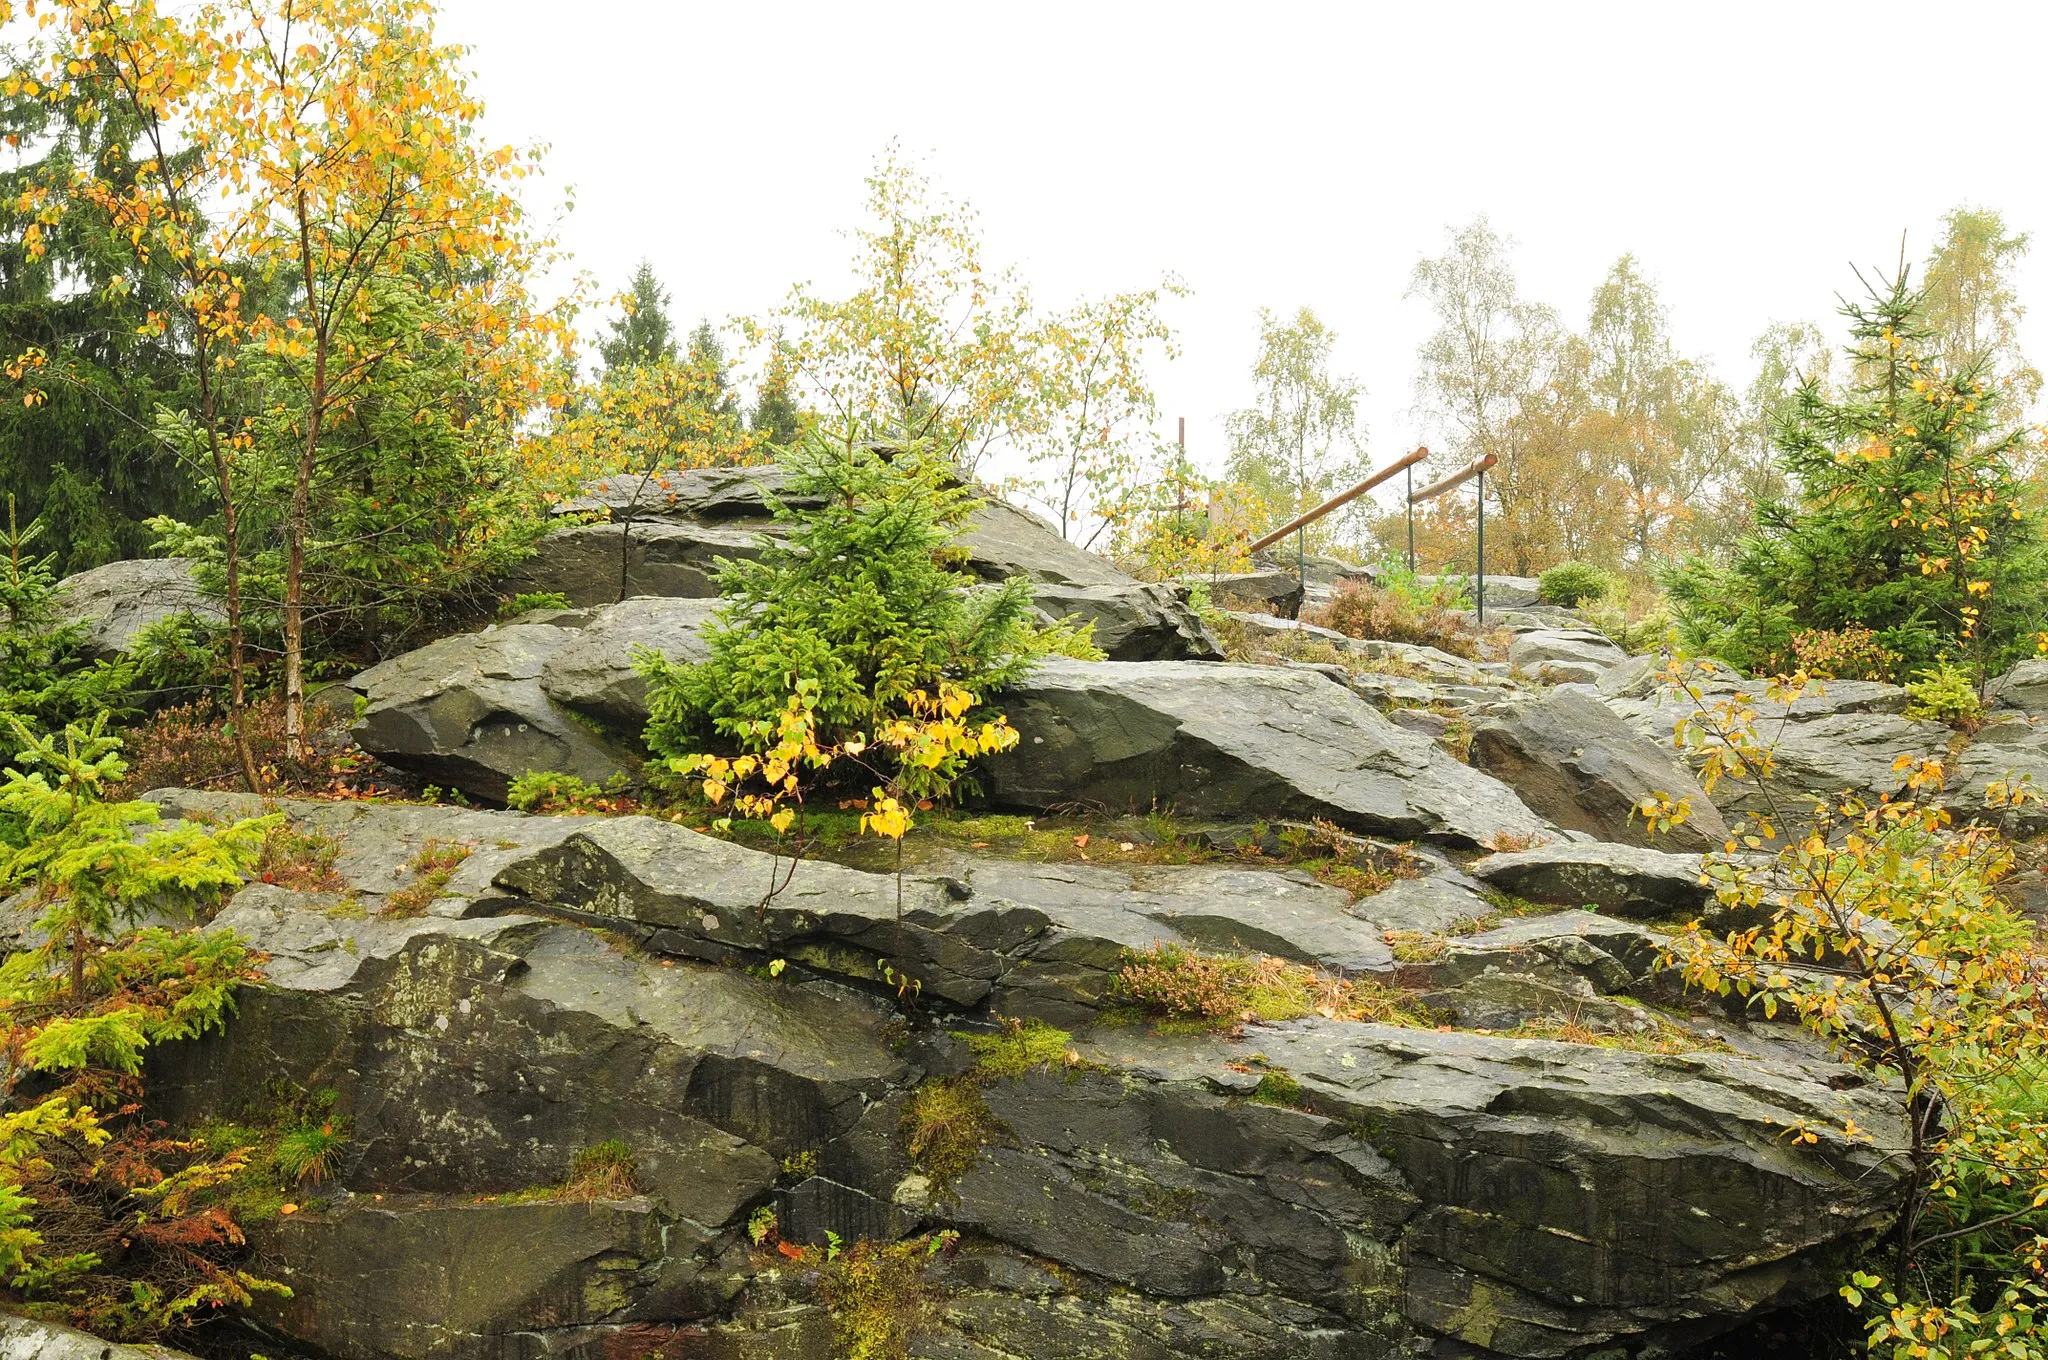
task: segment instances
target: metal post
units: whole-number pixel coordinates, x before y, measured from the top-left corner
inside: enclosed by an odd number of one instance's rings
[[[1405,494],[1404,505],[1407,523],[1407,567],[1411,576],[1415,573],[1416,565],[1413,514],[1412,466],[1404,469],[1405,485]]]
[[[1182,533],[1183,513],[1185,509],[1186,480],[1185,435],[1185,416],[1178,417],[1178,431],[1177,435],[1178,461],[1173,473],[1176,492],[1174,531],[1177,540]]]
[[[1302,604],[1298,605],[1295,618],[1299,618],[1301,611],[1307,600],[1307,588],[1305,562],[1305,525],[1297,530],[1297,560],[1298,574],[1302,598]]]
[[[1483,628],[1485,615],[1485,547],[1484,524],[1484,469],[1477,474],[1476,482],[1478,493],[1477,543],[1477,624]]]

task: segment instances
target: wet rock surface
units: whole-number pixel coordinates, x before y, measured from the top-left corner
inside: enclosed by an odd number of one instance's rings
[[[1701,883],[1701,857],[1622,844],[1568,842],[1484,857],[1470,866],[1471,875],[1508,893],[1536,902],[1566,906],[1591,905],[1609,913],[1633,919],[1657,919],[1694,914],[1703,909],[1713,893]]]
[[[1764,1063],[1731,1053],[1664,1054],[1316,1018],[1178,1038],[1099,1021],[1125,952],[1161,943],[1276,954],[1352,975],[1407,978],[1462,1023],[1507,1029],[1551,1016],[1628,1035],[1656,969],[1657,937],[1639,924],[1584,910],[1512,919],[1450,940],[1426,964],[1396,962],[1382,932],[1419,919],[1425,891],[1468,907],[1513,854],[1478,861],[1479,880],[1422,851],[1419,876],[1360,899],[1294,871],[1225,865],[1127,867],[1016,862],[958,850],[904,877],[889,875],[809,862],[764,905],[770,857],[649,818],[550,818],[457,809],[284,801],[280,811],[339,840],[334,889],[303,892],[253,883],[218,918],[270,956],[225,1035],[155,1049],[149,1089],[174,1123],[220,1114],[273,1082],[332,1088],[351,1132],[329,1194],[301,1213],[255,1225],[255,1265],[296,1291],[260,1305],[263,1325],[322,1354],[372,1360],[499,1360],[500,1356],[729,1355],[805,1360],[837,1354],[827,1267],[755,1244],[747,1224],[771,1210],[786,1242],[894,1240],[947,1228],[963,1236],[921,1268],[936,1311],[912,1353],[933,1356],[1542,1357],[1673,1354],[1759,1310],[1824,1294],[1834,1244],[1883,1225],[1893,1182],[1877,1146],[1783,1139],[1788,1123],[1890,1128],[1892,1099],[1810,1049]],[[1073,1032],[1064,1061],[973,1085],[987,1120],[963,1172],[936,1186],[905,1144],[912,1093],[974,1069],[957,1029],[988,1033],[991,1015],[1037,1015]],[[462,835],[474,852],[424,912],[397,916],[379,886],[428,836]],[[593,1200],[555,1195],[577,1152],[610,1139],[632,1148],[637,1193]],[[165,791],[166,816],[232,817],[255,799]],[[878,957],[919,977],[910,999],[874,972]]]
[[[1326,817],[1351,830],[1477,845],[1503,833],[1536,833],[1542,824],[1504,785],[1456,761],[1426,739],[1393,726],[1369,703],[1317,674],[1270,667],[1189,663],[1126,664],[1046,661],[1006,693],[1005,712],[1022,737],[1020,747],[990,768],[990,796],[1001,804],[1040,808],[1081,801],[1115,811],[1169,808],[1196,818]]]
[[[367,700],[350,733],[359,746],[383,760],[431,781],[492,802],[503,802],[511,780],[531,771],[555,771],[599,783],[638,767],[632,745],[551,698],[542,682],[545,666],[592,618],[585,610],[525,615],[520,620],[442,639],[358,673],[349,684]]]
[[[179,613],[190,612],[215,622],[225,619],[221,603],[201,591],[196,574],[197,562],[183,558],[120,560],[68,577],[59,585],[52,601],[57,622],[85,625],[89,656],[108,659],[127,653],[143,628]]]
[[[1512,787],[1527,805],[1560,826],[1612,841],[1695,850],[1719,846],[1729,831],[1717,808],[1668,745],[1660,746],[1627,724],[1590,691],[1570,685],[1501,712],[1476,727],[1471,746],[1471,763]],[[1638,810],[1646,799],[1685,799],[1691,816],[1667,831],[1654,834]]]

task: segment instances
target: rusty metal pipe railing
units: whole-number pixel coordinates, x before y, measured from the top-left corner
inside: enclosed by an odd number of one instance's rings
[[[1383,470],[1299,516],[1252,543],[1248,551],[1258,552],[1338,509],[1427,457],[1429,452],[1426,447],[1420,447]]]
[[[1410,523],[1410,569],[1413,570],[1412,528],[1414,504],[1446,493],[1474,477],[1478,478],[1477,526],[1476,560],[1477,564],[1477,583],[1475,604],[1477,622],[1483,627],[1485,616],[1485,473],[1498,463],[1497,455],[1487,454],[1455,472],[1420,490],[1411,493],[1406,507]]]
[[[1423,502],[1450,491],[1464,482],[1496,466],[1498,459],[1496,455],[1488,454],[1474,461],[1463,468],[1411,494],[1408,499],[1411,505]]]

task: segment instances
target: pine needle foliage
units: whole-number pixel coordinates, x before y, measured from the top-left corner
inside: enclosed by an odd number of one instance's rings
[[[955,535],[979,503],[929,442],[915,437],[871,443],[856,433],[811,431],[786,455],[789,482],[770,507],[787,536],[764,540],[759,559],[725,562],[719,578],[726,604],[704,636],[712,657],[699,665],[682,665],[647,650],[637,660],[649,683],[648,746],[670,758],[700,751],[707,738],[739,739],[780,717],[799,678],[816,682],[814,712],[821,741],[876,731],[919,691],[937,692],[942,680],[985,697],[1017,678],[1034,658],[1049,651],[1097,653],[1073,628],[1035,624],[1029,583],[1019,578],[982,588],[956,567]]]
[[[1947,660],[1963,663],[1981,678],[2033,650],[2042,619],[2041,587],[2048,578],[2048,554],[2036,511],[2017,470],[2027,431],[1992,428],[1991,375],[1978,362],[1946,367],[1924,315],[1924,297],[1899,276],[1873,282],[1865,300],[1844,304],[1851,331],[1851,383],[1838,400],[1808,380],[1775,434],[1780,464],[1797,489],[1792,498],[1760,506],[1756,532],[1742,543],[1727,571],[1692,561],[1666,577],[1687,645],[1756,672],[1788,668],[1797,630],[1867,629],[1898,658],[1899,678]]]

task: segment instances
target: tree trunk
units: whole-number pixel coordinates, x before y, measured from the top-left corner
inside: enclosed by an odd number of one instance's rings
[[[248,791],[260,794],[263,785],[246,734],[246,664],[244,634],[244,611],[239,572],[239,519],[232,478],[232,465],[220,439],[216,421],[217,391],[212,380],[208,347],[202,342],[199,348],[199,376],[202,415],[204,419],[222,507],[222,531],[225,572],[224,592],[228,634],[228,661],[230,685],[229,730]]]
[[[307,203],[302,189],[297,200],[303,282],[314,341],[313,375],[304,437],[294,481],[288,517],[284,615],[284,730],[286,754],[295,760],[304,758],[303,608],[304,604],[303,572],[310,506],[310,486],[317,459],[327,388],[329,327],[318,306]]]

